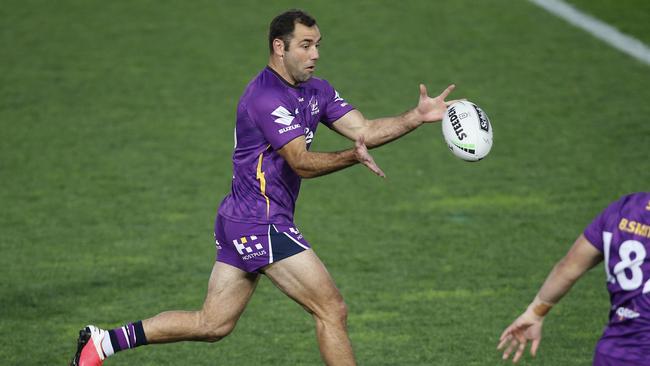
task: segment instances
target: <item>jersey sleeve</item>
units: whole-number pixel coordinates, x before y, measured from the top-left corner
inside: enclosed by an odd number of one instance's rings
[[[326,103],[325,104],[324,112],[321,118],[321,122],[331,128],[332,123],[336,121],[343,116],[355,108],[339,95],[339,94],[329,83],[325,81],[324,89]]]
[[[268,142],[276,151],[292,140],[300,136],[304,135],[304,129],[302,125],[301,118],[295,106],[283,98],[271,95],[262,95],[255,98],[247,105],[247,112],[250,118],[260,130]]]
[[[612,219],[616,219],[620,210],[625,197],[613,202],[594,219],[584,230],[583,234],[588,241],[601,252],[603,252],[603,231],[607,229],[608,224]]]

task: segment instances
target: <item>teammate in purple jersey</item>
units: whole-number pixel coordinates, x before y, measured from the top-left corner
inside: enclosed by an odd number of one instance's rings
[[[186,341],[217,341],[228,335],[233,329],[255,289],[261,274],[266,275],[278,288],[305,308],[314,317],[318,342],[323,361],[329,365],[354,365],[355,361],[347,330],[347,309],[341,295],[328,272],[293,222],[293,214],[302,178],[318,177],[360,163],[379,176],[385,176],[368,152],[368,148],[376,147],[398,138],[427,122],[440,121],[448,105],[454,102],[444,100],[455,87],[450,86],[435,98],[428,97],[425,86],[421,84],[418,105],[400,116],[368,120],[341,97],[327,81],[312,77],[318,60],[321,35],[315,20],[304,12],[292,9],[276,17],[269,27],[269,64],[249,83],[238,104],[233,159],[232,189],[220,205],[215,224],[217,256],[209,281],[206,299],[199,311],[170,311],[111,330],[88,326],[80,331],[77,353],[72,361],[73,365],[101,365],[105,358],[119,351],[147,344]],[[319,121],[354,142],[354,147],[344,151],[323,153],[308,151],[315,136]]]
[[[609,205],[585,230],[564,258],[556,264],[527,310],[514,321],[501,335],[498,349],[504,349],[503,359],[507,359],[514,350],[513,362],[517,362],[522,355],[528,341],[532,340],[531,355],[535,355],[541,340],[543,320],[548,311],[569,291],[572,285],[588,270],[604,260],[607,288],[610,294],[611,305],[608,324],[596,347],[593,362],[593,366],[633,366],[650,365],[650,192],[641,192],[625,196]]]

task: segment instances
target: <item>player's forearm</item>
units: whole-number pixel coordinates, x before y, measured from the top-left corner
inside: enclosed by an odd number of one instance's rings
[[[578,268],[564,258],[559,262],[556,265],[540,290],[539,294],[541,299],[549,302],[556,303],[566,294],[582,275],[586,272]]]
[[[353,149],[336,152],[313,152],[305,151],[301,157],[297,159],[295,165],[291,167],[297,174],[303,178],[314,178],[341,170],[357,163],[358,162]]]
[[[400,115],[393,117],[387,117],[371,120],[369,120],[364,134],[366,141],[367,148],[374,148],[392,141],[412,131],[421,125],[422,121],[418,117],[417,113],[413,110],[410,110]]]
[[[569,258],[565,257],[559,262],[555,266],[543,284],[534,300],[528,307],[528,311],[532,311],[536,315],[542,317],[546,315],[554,305],[558,303],[561,299],[572,287],[585,272],[585,270],[571,262]]]

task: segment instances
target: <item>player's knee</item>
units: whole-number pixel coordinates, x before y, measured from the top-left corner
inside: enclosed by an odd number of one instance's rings
[[[334,306],[334,315],[335,317],[340,323],[347,324],[348,314],[348,308],[345,302],[344,302],[342,298],[341,300],[337,302]]]
[[[343,299],[339,297],[330,301],[319,311],[313,314],[321,320],[330,323],[345,325],[347,324],[348,313],[348,309],[346,304]]]
[[[224,338],[230,334],[234,330],[235,326],[235,322],[225,322],[227,323],[215,324],[206,324],[203,333],[203,341],[210,342],[216,342]]]
[[[216,342],[224,338],[230,334],[234,330],[235,326],[234,322],[232,323],[228,323],[224,324],[214,327],[206,329],[204,340],[207,342]]]
[[[236,324],[236,320],[223,320],[218,317],[202,316],[200,327],[202,331],[202,340],[208,342],[216,342],[224,338],[230,334],[234,329]]]

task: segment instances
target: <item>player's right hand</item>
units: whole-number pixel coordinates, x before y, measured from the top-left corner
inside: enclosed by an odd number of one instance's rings
[[[528,340],[532,341],[530,352],[533,357],[536,355],[542,336],[543,317],[538,316],[527,310],[515,320],[511,325],[506,328],[500,337],[500,342],[497,347],[498,350],[504,350],[502,359],[506,361],[514,350],[515,352],[512,360],[515,364],[523,355]]]
[[[369,153],[365,144],[365,139],[362,134],[360,137],[356,139],[354,153],[357,160],[362,164],[369,168],[373,172],[383,178],[387,177],[384,173],[375,162],[373,158]]]

